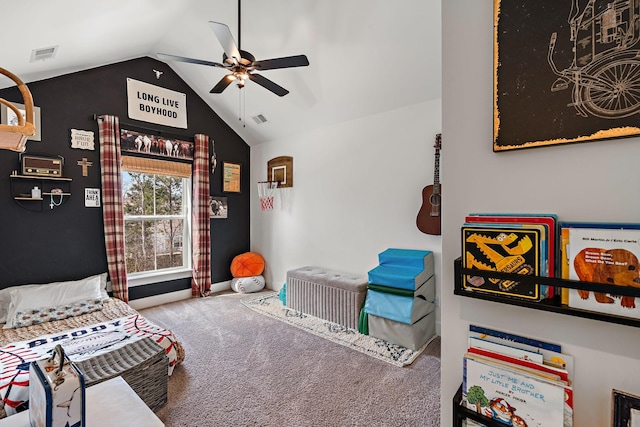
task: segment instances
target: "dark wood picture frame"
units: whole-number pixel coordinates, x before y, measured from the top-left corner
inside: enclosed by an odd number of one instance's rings
[[[631,425],[632,417],[640,417],[640,396],[637,396],[626,393],[619,390],[613,389],[612,392],[612,427],[627,427]],[[637,424],[640,420],[632,420]]]
[[[228,198],[226,197],[214,196],[210,196],[209,209],[210,219],[218,218],[222,219],[226,219],[228,216]]]
[[[222,172],[223,184],[222,188],[223,192],[240,193],[241,191],[241,165],[236,163],[223,162],[223,168]]]
[[[605,2],[583,2],[575,9],[575,0],[494,0],[494,128],[493,151],[501,151],[570,143],[575,143],[640,135],[639,121],[640,107],[640,30],[635,24],[640,14],[640,5],[629,0],[616,0],[614,8],[608,8]]]
[[[120,128],[120,138],[121,152],[124,154],[142,155],[157,158],[161,160],[167,159],[173,161],[188,161],[192,162],[195,148],[195,142],[187,140],[188,138],[170,136],[161,132],[132,130],[127,127]]]

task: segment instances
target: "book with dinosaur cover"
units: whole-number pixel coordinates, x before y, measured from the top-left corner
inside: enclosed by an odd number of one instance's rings
[[[543,251],[541,249],[542,231],[534,226],[528,227],[515,225],[493,224],[486,226],[480,226],[473,224],[465,224],[462,228],[462,262],[463,268],[475,269],[529,275],[541,275],[541,267],[544,263]],[[465,290],[473,292],[482,292],[535,301],[539,301],[543,296],[540,285],[535,283],[525,283],[512,280],[470,275],[463,275],[463,286]]]
[[[569,227],[568,258],[569,279],[587,282],[592,282],[636,288],[640,288],[640,229],[626,228],[591,228]],[[630,296],[621,296],[599,292],[593,292],[582,290],[570,289],[568,295],[568,307],[633,318],[640,318],[640,304],[636,304],[636,297]]]

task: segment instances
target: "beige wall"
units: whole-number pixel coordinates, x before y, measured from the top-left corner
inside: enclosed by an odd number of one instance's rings
[[[435,134],[441,131],[440,99],[424,103],[316,130],[283,140],[254,146],[251,150],[252,179],[251,222],[251,247],[265,257],[267,266],[265,276],[269,287],[279,290],[286,279],[287,270],[308,265],[316,265],[331,269],[364,275],[378,264],[377,254],[390,247],[432,250],[435,256],[436,272],[439,278],[441,237],[422,234],[415,225],[416,216],[421,205],[423,187],[433,183]],[[284,155],[293,157],[293,186],[287,195],[289,204],[283,209],[277,199],[275,210],[268,212],[259,211],[256,182],[267,180],[267,160]],[[443,195],[448,192],[443,184]]]

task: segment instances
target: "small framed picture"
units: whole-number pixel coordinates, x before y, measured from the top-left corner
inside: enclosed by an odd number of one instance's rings
[[[98,188],[85,188],[85,207],[100,207],[100,189]]]
[[[227,197],[210,196],[209,209],[210,218],[219,218],[223,219],[228,217],[228,201]]]
[[[3,104],[0,104],[0,123],[10,125],[17,126],[19,122],[15,112]],[[34,124],[36,129],[36,133],[32,136],[28,137],[28,140],[41,141],[41,132],[40,107],[34,107]],[[11,103],[22,113],[23,119],[26,115],[26,109],[24,105],[16,103]]]
[[[222,188],[224,192],[231,192],[240,193],[241,189],[240,175],[241,169],[241,165],[233,163],[223,162],[223,188]]]
[[[640,397],[614,389],[612,391],[612,427],[640,427]]]

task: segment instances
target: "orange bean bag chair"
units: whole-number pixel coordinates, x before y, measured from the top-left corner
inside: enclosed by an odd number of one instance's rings
[[[265,266],[265,262],[262,256],[254,252],[246,252],[233,258],[230,268],[231,274],[235,278],[258,276],[262,274]]]

